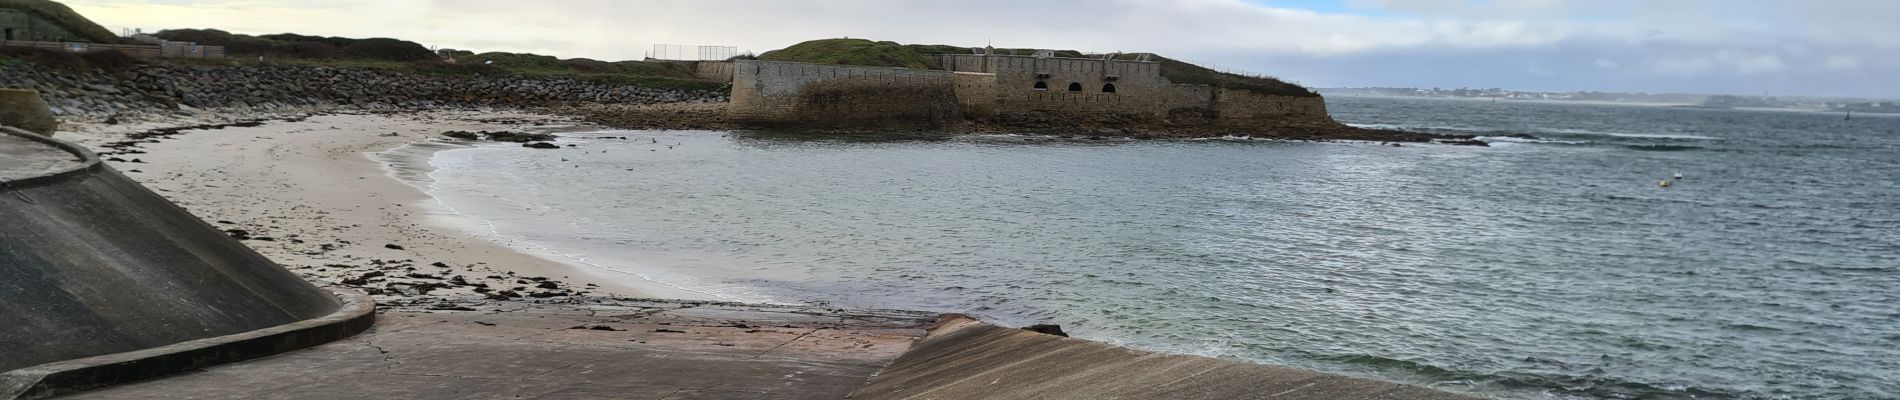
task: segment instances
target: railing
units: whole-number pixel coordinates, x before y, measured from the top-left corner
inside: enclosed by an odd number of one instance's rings
[[[116,51],[137,58],[175,58],[198,59],[226,59],[225,47],[221,46],[202,46],[187,42],[168,42],[162,45],[137,45],[30,41],[8,40],[0,40],[0,47],[35,48],[76,53],[107,51]]]

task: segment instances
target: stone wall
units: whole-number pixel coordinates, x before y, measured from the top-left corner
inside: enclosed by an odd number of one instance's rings
[[[839,129],[915,127],[919,128],[937,127],[961,118],[956,95],[954,74],[950,72],[899,68],[865,67],[746,60],[736,62],[728,112],[732,119],[740,123],[769,127]]]
[[[994,115],[996,102],[996,78],[994,74],[967,72],[955,72],[955,93],[962,112],[965,116],[977,118],[985,118]]]
[[[996,75],[996,113],[1022,113],[1033,112],[1059,114],[1082,118],[1119,117],[1153,118],[1166,114],[1163,104],[1172,92],[1170,83],[1159,76],[1159,63],[1067,58],[1042,58],[1018,56],[972,56],[956,55],[945,58],[955,70],[979,69]],[[1047,88],[1037,88],[1037,82],[1043,83]],[[1072,85],[1079,86],[1079,90],[1070,91]]]
[[[719,82],[731,82],[733,78],[734,63],[730,61],[701,61],[694,64],[696,78]]]
[[[1327,112],[1324,99],[1320,97],[1300,97],[1263,95],[1240,90],[1219,89],[1214,92],[1215,96],[1215,109],[1219,125],[1234,128],[1255,128],[1330,126],[1337,124]]]
[[[724,102],[724,93],[703,91],[668,90],[555,78],[418,75],[383,70],[297,65],[229,66],[153,65],[122,73],[89,72],[85,73],[66,72],[25,63],[0,66],[0,88],[36,89],[55,114],[66,116],[76,115],[107,116],[124,112],[164,111],[183,106],[199,108],[228,107],[269,108],[337,105],[371,109],[418,108],[467,105],[530,106],[581,103],[645,104],[679,102]]]
[[[0,39],[27,41],[84,41],[81,37],[61,27],[34,14],[12,9],[0,9]],[[11,37],[5,36],[10,33]]]
[[[1166,97],[1165,109],[1169,111],[1180,110],[1205,109],[1212,110],[1214,103],[1214,88],[1208,85],[1188,84],[1171,84]]]
[[[945,54],[941,56],[941,63],[948,71],[959,72],[993,73],[989,66],[990,57],[983,55],[959,54]]]

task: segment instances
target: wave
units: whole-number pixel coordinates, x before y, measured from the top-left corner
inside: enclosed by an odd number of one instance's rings
[[[1532,390],[1591,398],[1644,398],[1667,399],[1726,398],[1740,397],[1747,394],[1716,389],[1674,384],[1654,383],[1589,374],[1569,374],[1558,372],[1533,372],[1503,371],[1488,373],[1451,369],[1418,362],[1367,355],[1318,356],[1321,360],[1365,366],[1384,371],[1400,371],[1444,383],[1471,385],[1493,385],[1510,388]]]
[[[1696,135],[1678,134],[1627,133],[1621,132],[1611,132],[1595,131],[1576,129],[1548,129],[1539,131],[1543,133],[1569,135],[1602,136],[1624,138],[1647,139],[1690,140],[1723,140],[1723,138]]]
[[[1686,151],[1703,150],[1703,147],[1682,145],[1622,145],[1623,148],[1640,151],[1660,151],[1664,152],[1681,151]]]
[[[1573,145],[1590,144],[1590,141],[1572,141],[1548,139],[1528,139],[1520,137],[1502,136],[1478,136],[1474,139],[1490,143],[1529,143],[1552,144],[1566,144]]]

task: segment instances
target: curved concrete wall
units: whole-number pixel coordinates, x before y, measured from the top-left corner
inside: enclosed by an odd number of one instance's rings
[[[0,175],[0,356],[0,372],[58,361],[152,348],[186,341],[251,331],[329,315],[340,307],[337,300],[165,199],[99,162],[96,156],[80,147],[0,126],[0,141],[12,141],[16,150],[29,140],[41,152],[66,152],[78,161],[50,173]]]

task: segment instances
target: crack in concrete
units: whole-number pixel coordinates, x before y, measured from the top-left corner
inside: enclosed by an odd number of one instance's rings
[[[401,364],[401,362],[395,359],[391,352],[384,348],[375,344],[369,339],[351,341],[357,342],[367,347],[377,350],[382,360],[382,365],[384,369],[383,373],[392,373],[393,369],[393,364]]]
[[[751,356],[755,358],[761,357],[787,345],[788,345],[812,334],[820,330],[829,329],[827,328],[820,328],[816,329],[813,329],[802,334],[790,340],[773,347],[763,352]]]

